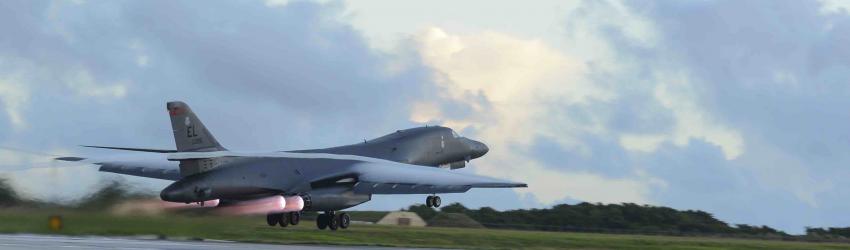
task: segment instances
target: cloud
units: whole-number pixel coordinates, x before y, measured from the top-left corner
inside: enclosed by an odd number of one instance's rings
[[[8,76],[4,78],[0,78],[0,101],[2,101],[2,106],[8,118],[8,120],[14,128],[19,129],[27,127],[24,118],[22,109],[29,99],[29,92],[27,87],[19,83],[19,81],[11,76]]]
[[[492,152],[477,168],[479,173],[526,180],[531,184],[528,192],[547,205],[568,198],[587,201],[655,203],[649,198],[653,189],[665,187],[665,182],[638,167],[628,152],[615,151],[621,147],[628,151],[652,153],[662,144],[670,143],[685,148],[694,138],[721,146],[727,159],[738,158],[744,151],[743,140],[737,132],[717,122],[692,99],[697,97],[687,78],[673,71],[658,71],[642,86],[626,82],[605,82],[599,79],[613,73],[595,63],[583,63],[582,53],[570,53],[552,48],[542,41],[517,38],[492,31],[469,35],[454,35],[435,27],[424,31],[417,37],[422,60],[437,71],[438,84],[444,90],[438,95],[449,102],[439,100],[416,104],[411,117],[415,121],[437,121],[454,128],[468,131],[490,144]],[[641,46],[652,46],[653,26],[644,19],[638,26],[630,25],[623,29],[634,30],[626,36],[640,40]],[[632,65],[605,58],[615,54],[600,52],[601,63],[614,71],[628,71]],[[557,149],[546,154],[537,154],[542,137]],[[636,112],[654,112],[647,115],[627,114],[618,110],[635,106],[652,108],[632,110]],[[457,116],[449,114],[460,106],[473,110],[472,114]],[[647,126],[637,125],[629,118],[644,119]],[[625,20],[639,19],[635,14],[623,14]],[[613,9],[624,12],[625,5]],[[614,138],[599,140],[594,137]],[[641,100],[635,96],[647,96]]]
[[[654,91],[656,100],[663,106],[667,108],[672,112],[675,122],[675,127],[667,139],[672,141],[678,145],[686,145],[691,138],[699,138],[719,146],[722,148],[726,159],[730,160],[738,157],[744,152],[744,143],[739,132],[731,129],[726,126],[711,120],[711,115],[705,112],[694,100],[699,98],[698,94],[694,92],[687,80],[680,76],[669,76],[665,74],[667,72],[661,72],[662,75],[655,79],[661,83],[656,86]]]
[[[837,223],[826,218],[842,217],[825,212],[824,207],[842,206],[839,201],[820,198],[831,197],[842,189],[839,179],[849,174],[840,167],[849,163],[847,158],[833,152],[849,149],[843,138],[848,138],[846,112],[848,89],[846,83],[848,61],[844,56],[847,46],[840,43],[849,34],[847,13],[839,11],[823,12],[817,2],[742,2],[729,1],[632,3],[588,1],[569,15],[566,34],[573,46],[566,47],[568,52],[582,54],[590,69],[587,78],[615,94],[607,105],[592,104],[588,109],[598,119],[618,121],[604,126],[619,142],[620,146],[630,152],[624,162],[664,181],[668,187],[650,190],[652,200],[677,207],[698,208],[716,212],[720,217],[742,222],[775,225],[792,232],[799,232],[805,225]],[[823,213],[820,218],[786,218],[780,214]],[[607,110],[635,110],[645,115],[631,117]],[[611,147],[595,147],[591,151],[611,151]],[[781,210],[757,216],[759,210]],[[636,123],[640,126],[623,126],[617,123]],[[644,27],[635,29],[634,20]]]
[[[280,7],[285,6],[291,1],[287,0],[266,0],[265,3],[266,6],[273,7]]]
[[[425,64],[435,69],[439,85],[444,90],[437,95],[449,101],[437,100],[416,104],[410,119],[417,121],[437,121],[462,131],[474,138],[480,138],[490,145],[491,153],[474,165],[476,172],[484,174],[525,181],[529,183],[529,188],[518,192],[532,195],[545,204],[550,204],[568,197],[579,200],[603,202],[650,202],[647,198],[650,186],[640,181],[627,178],[610,178],[587,171],[568,171],[539,164],[525,149],[533,145],[534,139],[543,136],[571,149],[583,148],[582,142],[573,137],[583,133],[601,133],[593,120],[586,123],[575,122],[554,110],[560,105],[580,105],[589,99],[604,100],[611,98],[608,94],[586,84],[581,78],[586,70],[581,63],[540,41],[523,39],[495,32],[466,35],[453,35],[435,26],[424,31],[417,36],[420,53]],[[460,116],[449,114],[459,106],[465,107],[473,111]],[[440,105],[450,102],[454,105]]]
[[[77,95],[88,97],[103,98],[121,98],[125,96],[127,92],[126,87],[127,83],[118,83],[111,85],[97,85],[89,72],[85,70],[80,70],[65,77],[65,84],[71,89],[76,92]]]
[[[850,9],[850,5],[847,1],[835,0],[819,0],[819,1],[821,5],[820,10],[822,14],[826,14],[837,13],[846,12]]]
[[[175,99],[189,102],[221,142],[235,150],[270,150],[321,147],[351,143],[406,127],[419,126],[407,120],[412,103],[433,93],[430,71],[413,58],[373,51],[356,30],[338,18],[342,10],[338,3],[291,2],[283,6],[266,7],[262,2],[222,2],[215,6],[199,6],[176,3],[122,2],[76,4],[67,2],[36,3],[4,2],[0,7],[0,29],[14,34],[0,38],[0,102],[10,120],[0,125],[2,144],[35,150],[56,149],[66,154],[97,157],[117,152],[74,148],[78,144],[118,145],[160,148],[174,147],[164,103]],[[74,179],[86,182],[112,175],[96,172],[94,168],[84,168],[71,174],[53,175],[45,169],[9,172],[10,178],[31,180],[14,184],[43,198],[53,196],[41,187],[70,190],[65,196],[71,197],[83,195],[86,185],[72,183]],[[165,182],[133,178],[143,180],[154,189],[164,187]],[[31,165],[25,161],[9,160],[10,164]],[[21,124],[27,125],[25,130],[7,129]],[[403,65],[390,72],[386,69],[393,64]],[[69,181],[55,181],[67,177]]]
[[[807,115],[803,114],[812,104],[842,95],[844,87],[825,83],[820,68],[832,67],[820,63],[826,56],[819,55],[818,50],[831,40],[834,34],[845,32],[831,27],[840,27],[848,18],[822,16],[816,3],[790,3],[784,7],[770,10],[748,5],[740,6],[729,2],[721,1],[714,3],[684,4],[660,4],[648,7],[632,6],[639,11],[645,11],[656,24],[664,42],[650,52],[660,59],[644,61],[655,69],[665,65],[660,60],[676,60],[700,94],[689,100],[716,119],[724,122],[723,128],[734,127],[737,133],[706,132],[714,134],[718,145],[732,145],[730,151],[724,146],[724,152],[736,152],[738,137],[748,142],[754,153],[741,155],[741,162],[748,162],[745,167],[754,168],[760,182],[778,189],[785,189],[812,206],[818,204],[813,197],[823,189],[817,187],[826,180],[806,167],[804,156],[792,145],[822,137],[821,132],[809,133],[809,138],[800,138],[800,134],[810,130],[798,130],[789,136],[789,130],[777,128],[804,127],[827,121],[833,124],[836,117],[820,116],[817,111]],[[778,23],[774,20],[795,16],[794,23]],[[835,66],[846,65],[846,60],[833,61]],[[831,105],[818,108],[825,111],[837,106]],[[784,158],[781,164],[769,163]],[[832,93],[822,92],[837,87]],[[813,95],[821,98],[800,98]],[[742,6],[749,11],[740,11]]]
[[[827,207],[841,206],[841,202],[820,197],[833,197],[844,185],[837,181],[849,174],[841,168],[849,159],[836,151],[847,150],[848,118],[842,107],[848,106],[846,44],[848,17],[845,11],[820,11],[823,6],[813,2],[787,2],[780,8],[767,8],[755,3],[738,4],[729,1],[635,4],[616,1],[586,1],[568,15],[565,31],[566,44],[556,47],[543,40],[516,37],[494,31],[453,34],[441,28],[430,28],[416,36],[423,63],[435,69],[440,99],[416,103],[411,120],[443,123],[490,143],[493,151],[476,166],[477,172],[511,178],[527,178],[535,197],[546,204],[565,198],[593,201],[634,201],[716,211],[720,217],[746,223],[777,225],[794,233],[809,224],[836,224],[826,219],[809,217],[777,222],[782,214],[817,213]],[[779,206],[785,206],[769,214],[758,215],[758,211]],[[626,188],[635,191],[607,196],[602,194]]]

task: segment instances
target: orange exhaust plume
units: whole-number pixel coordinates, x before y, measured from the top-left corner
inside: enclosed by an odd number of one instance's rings
[[[304,206],[304,202],[301,196],[288,196],[290,197],[285,197],[285,202],[286,202],[285,206],[283,210],[285,212],[297,212],[303,210]]]
[[[230,215],[262,215],[270,213],[282,213],[286,207],[286,199],[281,196],[272,196],[272,197],[240,202],[217,208],[216,212],[221,214]]]

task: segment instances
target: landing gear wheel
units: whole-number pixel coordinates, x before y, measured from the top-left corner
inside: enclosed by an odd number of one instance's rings
[[[270,226],[274,226],[278,224],[280,219],[277,217],[281,215],[279,214],[268,214],[267,217],[267,224]]]
[[[323,230],[328,227],[328,216],[325,214],[319,214],[316,221],[317,223],[317,227],[321,230]]]
[[[281,227],[286,227],[288,226],[289,220],[287,214],[283,213],[279,213],[281,214],[277,214],[277,218],[280,220],[278,222]]]
[[[294,226],[299,224],[301,215],[300,212],[290,212],[289,216],[289,223]]]
[[[440,207],[441,203],[441,198],[438,196],[435,195],[431,195],[426,198],[426,206],[429,207],[433,207],[435,208]]]
[[[336,216],[332,215],[334,214],[328,214],[330,215],[326,216],[328,227],[331,230],[336,231],[339,227],[339,221]]]
[[[339,227],[343,229],[347,229],[350,225],[351,220],[349,215],[346,213],[341,213],[338,218],[339,222]]]

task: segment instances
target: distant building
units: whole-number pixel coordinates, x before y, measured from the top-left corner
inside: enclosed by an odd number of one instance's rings
[[[397,212],[389,212],[375,224],[384,225],[411,226],[412,227],[426,227],[426,222],[419,216],[413,212],[407,212],[399,211]]]

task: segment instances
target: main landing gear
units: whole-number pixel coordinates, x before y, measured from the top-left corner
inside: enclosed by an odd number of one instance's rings
[[[326,211],[322,214],[319,214],[316,221],[319,229],[323,230],[327,228],[331,230],[336,230],[340,228],[345,229],[349,227],[351,222],[350,217],[347,213],[341,213],[337,215],[334,211]]]
[[[267,224],[270,226],[280,225],[282,227],[286,227],[290,224],[294,226],[299,224],[301,216],[301,212],[290,212],[288,213],[276,213],[267,215]]]
[[[426,198],[426,206],[428,207],[432,207],[436,208],[440,207],[441,203],[441,199],[439,196],[433,195],[431,195]]]

